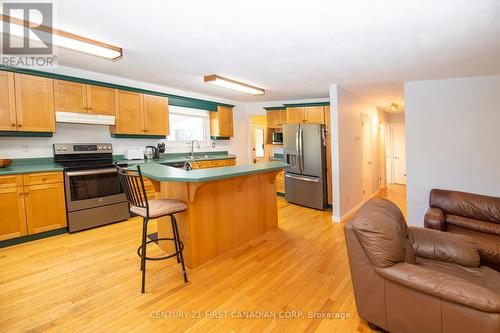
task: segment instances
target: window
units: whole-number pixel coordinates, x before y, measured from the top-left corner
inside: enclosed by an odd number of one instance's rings
[[[167,137],[167,141],[184,141],[184,142],[193,140],[204,141],[208,141],[209,139],[210,126],[209,119],[209,113],[208,111],[184,107],[170,106],[169,111],[170,135]]]

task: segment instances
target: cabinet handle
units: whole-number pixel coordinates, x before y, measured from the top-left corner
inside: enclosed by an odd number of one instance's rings
[[[91,110],[93,109],[89,107],[88,109],[87,107],[87,110]]]
[[[17,124],[13,123],[12,122],[11,127],[16,127],[16,125]]]
[[[21,127],[22,127],[22,124],[19,124],[16,126]]]

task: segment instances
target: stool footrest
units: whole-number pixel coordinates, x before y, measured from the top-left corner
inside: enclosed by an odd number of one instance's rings
[[[171,258],[176,257],[181,254],[181,253],[184,248],[183,242],[174,238],[158,238],[156,239],[147,241],[145,245],[152,243],[156,243],[159,241],[167,240],[175,242],[179,245],[179,250],[170,255],[159,257],[145,257],[145,260],[163,260]],[[138,247],[137,253],[139,257],[142,257],[142,245]]]

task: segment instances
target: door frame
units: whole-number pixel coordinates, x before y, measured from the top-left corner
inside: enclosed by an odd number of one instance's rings
[[[267,123],[266,119],[258,116],[250,116],[250,133],[251,155],[251,163],[259,163],[268,161],[267,142],[268,131],[267,127]],[[255,156],[256,152],[255,147],[255,129],[263,129],[263,142],[264,156],[260,157]]]

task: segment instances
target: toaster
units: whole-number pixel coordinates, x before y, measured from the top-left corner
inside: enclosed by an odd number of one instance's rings
[[[144,154],[142,149],[140,148],[130,148],[125,151],[125,159],[128,160],[143,160],[144,158]]]

